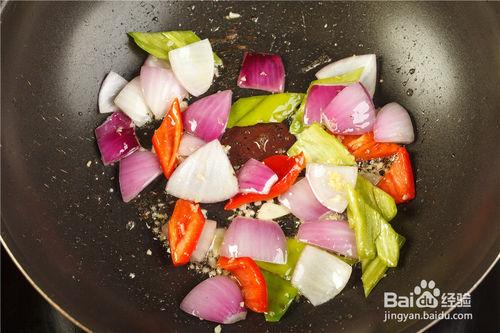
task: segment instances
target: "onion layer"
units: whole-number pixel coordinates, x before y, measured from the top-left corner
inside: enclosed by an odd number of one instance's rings
[[[375,108],[371,99],[365,89],[360,83],[356,83],[345,88],[340,92],[336,96],[325,109],[323,113],[324,117],[324,122],[329,130],[335,134],[356,135],[363,134],[371,131],[373,127],[375,119]]]
[[[347,222],[341,221],[314,221],[316,222],[305,223],[300,225],[296,238],[303,242],[313,245],[350,257],[357,257],[356,244],[354,231],[350,228]]]
[[[239,288],[236,282],[230,278],[225,276],[216,276],[203,281],[190,291],[181,303],[180,308],[187,313],[202,319],[223,324],[231,324],[246,318],[246,309],[240,304],[243,304],[243,297]]]
[[[285,193],[277,199],[286,207],[298,218],[303,221],[313,221],[318,219],[329,211],[329,209],[321,204],[316,198],[306,178],[303,178],[296,183]]]
[[[169,179],[166,189],[167,193],[179,198],[196,202],[207,203],[212,203],[226,200],[238,193],[238,183],[231,164],[223,148],[217,139],[204,145],[192,154],[177,167]]]
[[[210,220],[206,220],[201,234],[196,247],[190,258],[190,262],[200,262],[205,260],[206,256],[214,238],[217,226],[216,221]]]
[[[414,132],[411,119],[406,109],[397,103],[393,102],[382,107],[378,113],[375,121],[374,130],[374,139],[378,142],[388,142],[406,144],[411,144],[414,140]]]
[[[335,86],[321,85],[313,85],[309,91],[307,97],[304,114],[304,124],[309,125],[316,122],[319,123],[322,121],[322,114],[324,110],[333,99],[346,86],[339,85]]]
[[[141,87],[140,77],[138,76],[128,83],[120,92],[115,99],[114,102],[123,112],[129,116],[136,125],[140,127],[151,120],[151,116],[150,111],[144,99]]]
[[[102,160],[105,166],[118,161],[136,151],[140,146],[135,133],[135,129],[131,119],[122,112],[115,112],[107,118],[103,124],[96,128],[95,133]]]
[[[239,257],[250,257],[255,260],[279,264],[286,264],[287,256],[287,248],[285,235],[280,227],[276,222],[249,218],[235,217],[229,227],[225,234],[221,249],[221,255],[232,258]]]
[[[188,133],[184,133],[181,139],[178,151],[178,154],[183,157],[186,157],[190,155],[200,148],[201,146],[205,145],[205,141],[195,136]]]
[[[162,173],[160,165],[156,156],[151,151],[137,151],[120,161],[119,170],[119,180],[122,197],[124,202],[128,202],[138,195],[143,189]]]
[[[151,67],[143,66],[141,69],[140,81],[143,94],[145,100],[156,119],[162,119],[170,108],[171,103],[177,98],[181,101],[188,96],[187,92],[180,84],[171,70],[158,67]]]
[[[314,194],[320,203],[330,209],[341,214],[346,209],[347,205],[347,190],[350,188],[354,188],[357,178],[357,167],[343,166],[334,166],[325,164],[309,163],[306,169],[306,177]]]
[[[143,65],[143,66],[150,67],[156,67],[166,69],[171,69],[171,67],[168,61],[163,59],[158,58],[150,54],[145,61]]]
[[[279,179],[275,172],[267,166],[261,162],[251,158],[244,164],[238,172],[238,179],[239,189],[240,193],[251,193],[268,194],[271,188],[276,182]]]
[[[208,39],[205,39],[173,50],[169,52],[169,60],[176,77],[179,81],[189,93],[195,96],[199,96],[206,92],[211,86],[214,75],[214,57],[212,52],[212,48]]]
[[[118,74],[112,71],[110,71],[103,82],[100,89],[99,94],[98,100],[99,110],[100,113],[109,113],[119,111],[119,108],[115,105],[113,101],[119,92],[124,88],[128,81],[126,80]]]
[[[357,69],[363,67],[363,71],[361,76],[360,81],[366,88],[372,98],[375,92],[377,71],[376,56],[375,54],[367,54],[365,55],[354,56],[342,59],[327,65],[316,73],[316,78],[321,79],[336,76],[347,73]]]
[[[183,113],[184,128],[189,132],[207,142],[220,138],[225,130],[231,109],[232,90],[225,90],[201,99],[188,106],[188,107]]]
[[[291,282],[294,287],[295,287],[315,306],[325,303],[340,293],[347,283],[352,271],[352,267],[340,259],[320,249],[308,245],[303,250],[295,267]]]
[[[272,92],[283,92],[285,84],[285,70],[280,56],[273,54],[256,53],[246,52],[244,56],[242,67],[238,78],[237,85],[242,88],[257,89]]]

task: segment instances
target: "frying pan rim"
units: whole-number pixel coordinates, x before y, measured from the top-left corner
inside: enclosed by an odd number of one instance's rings
[[[35,282],[17,260],[1,234],[0,235],[0,242],[15,265],[26,279],[37,292],[53,307],[66,318],[85,332],[93,332],[91,330],[67,312],[58,304],[47,295]],[[498,253],[496,257],[468,291],[468,293],[472,293],[493,269],[500,259],[500,253]],[[0,15],[3,16],[4,12],[8,5],[10,5],[13,0],[3,0],[0,6]],[[425,332],[442,319],[435,319],[422,328],[417,331],[419,332]],[[456,306],[448,308],[445,314],[448,314],[457,308]],[[4,221],[2,216],[2,225]]]

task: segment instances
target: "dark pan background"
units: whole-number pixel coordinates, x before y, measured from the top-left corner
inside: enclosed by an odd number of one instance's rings
[[[317,308],[305,303],[296,304],[279,324],[271,325],[252,313],[245,322],[223,327],[225,332],[245,331],[415,331],[429,322],[383,323],[383,291],[408,294],[421,279],[433,279],[442,290],[461,292],[469,291],[497,257],[500,249],[499,199],[500,193],[500,133],[499,118],[500,36],[498,3],[383,3],[219,2],[215,3],[73,2],[8,2],[2,13],[1,141],[2,165],[2,239],[20,264],[46,295],[83,324],[96,331],[187,331],[212,330],[215,325],[194,319],[178,310],[179,301],[202,277],[183,268],[173,268],[164,250],[138,216],[141,202],[149,203],[157,199],[150,191],[130,205],[123,204],[117,191],[116,169],[100,164],[92,130],[105,118],[97,113],[97,94],[103,78],[110,68],[130,79],[136,74],[146,55],[130,43],[125,33],[132,30],[193,29],[202,36],[211,38],[215,49],[225,61],[226,69],[211,90],[234,88],[243,49],[275,52],[282,55],[287,69],[287,91],[304,91],[316,71],[302,72],[303,68],[325,54],[336,59],[358,53],[376,53],[379,57],[380,83],[375,99],[377,105],[397,100],[411,111],[417,134],[416,142],[409,147],[413,157],[417,186],[417,198],[402,208],[394,221],[395,229],[407,237],[400,267],[391,271],[366,301],[363,296],[358,274],[354,274],[349,285],[335,300]],[[241,14],[242,18],[230,21],[224,18],[231,11]],[[150,187],[160,194],[165,182],[160,180]],[[252,92],[235,89],[235,98]],[[126,224],[131,220],[136,221],[134,230],[127,230]],[[213,217],[223,216],[220,211],[212,209]],[[153,256],[145,255],[150,248]]]

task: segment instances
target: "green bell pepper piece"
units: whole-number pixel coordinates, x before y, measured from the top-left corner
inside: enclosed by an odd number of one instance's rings
[[[378,256],[372,260],[366,259],[361,261],[362,271],[362,276],[361,278],[363,285],[365,297],[367,297],[380,280],[384,277],[388,267],[385,261]],[[405,239],[402,235],[397,235],[397,241],[399,249],[404,245]]]
[[[265,314],[266,321],[271,322],[276,322],[280,320],[287,310],[297,295],[298,293],[297,289],[293,287],[291,283],[272,273],[263,270],[262,273],[266,282],[268,305],[268,310]]]
[[[297,140],[287,153],[289,156],[293,156],[303,152],[307,163],[322,163],[327,164],[349,166],[356,165],[355,159],[336,137],[326,132],[320,124],[315,123],[308,127],[300,133],[296,135]]]
[[[255,96],[243,98],[238,99],[232,106],[231,109],[227,125],[227,129],[228,128],[234,127],[236,123],[261,102],[266,98],[265,94],[260,96]]]
[[[375,186],[362,176],[358,176],[356,184],[356,190],[359,194],[365,201],[369,205],[380,212],[384,218],[388,221],[392,220],[396,216],[397,210],[396,204],[393,198],[388,194],[381,189]]]
[[[306,126],[303,122],[303,118],[305,111],[305,106],[307,101],[307,97],[312,86],[317,85],[332,85],[351,84],[359,81],[365,67],[361,67],[350,72],[340,75],[328,78],[321,79],[317,80],[311,82],[306,93],[306,95],[301,104],[299,108],[293,117],[292,122],[290,126],[290,133],[296,135],[304,130]]]
[[[230,125],[241,127],[250,126],[261,123],[278,123],[283,121],[293,113],[300,104],[305,95],[301,93],[281,93],[279,94],[267,95],[258,103],[241,117],[233,124]],[[246,103],[245,108],[251,103],[257,101],[255,99]],[[237,114],[234,118],[238,118],[239,114]]]
[[[276,264],[258,261],[255,262],[259,267],[265,270],[273,273],[277,275],[286,280],[290,280],[293,273],[293,271],[302,251],[306,244],[299,241],[293,238],[287,238],[287,262],[284,264]]]
[[[132,37],[137,45],[145,51],[158,58],[168,60],[168,54],[171,50],[182,47],[201,40],[193,31],[187,30],[185,31],[178,31],[156,32],[152,33],[144,32],[129,32],[128,35]],[[214,60],[216,66],[222,66],[222,61],[214,52]]]

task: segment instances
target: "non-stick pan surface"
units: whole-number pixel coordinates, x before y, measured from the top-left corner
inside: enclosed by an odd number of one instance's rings
[[[234,87],[243,49],[278,53],[285,59],[287,91],[304,91],[316,72],[302,70],[319,58],[327,56],[336,59],[354,54],[377,53],[379,61],[380,80],[375,99],[378,105],[397,100],[411,111],[417,133],[416,142],[409,146],[416,174],[417,198],[400,209],[394,223],[395,229],[407,237],[400,267],[391,271],[366,300],[356,272],[344,292],[326,305],[315,308],[305,302],[295,305],[279,324],[266,324],[260,315],[249,314],[247,320],[223,328],[224,332],[255,332],[412,331],[425,327],[430,321],[384,322],[383,291],[393,291],[406,296],[421,279],[434,280],[443,291],[465,292],[471,289],[497,258],[500,249],[499,198],[500,143],[499,112],[500,42],[499,3],[465,3],[215,2],[111,2],[8,2],[3,9],[1,18],[2,196],[2,239],[22,268],[46,296],[86,327],[94,331],[135,332],[195,332],[213,330],[214,324],[196,319],[178,310],[181,299],[203,277],[183,267],[174,269],[164,249],[138,214],[157,199],[167,201],[162,193],[165,181],[160,179],[132,204],[122,204],[117,184],[116,168],[101,165],[92,130],[105,119],[97,113],[97,95],[102,78],[111,69],[131,79],[147,55],[127,40],[126,31],[193,29],[201,36],[210,38],[227,66],[210,91],[233,88],[236,97],[251,93]],[[222,218],[220,208],[212,207],[209,216]],[[229,12],[240,13],[240,19],[225,19]]]

